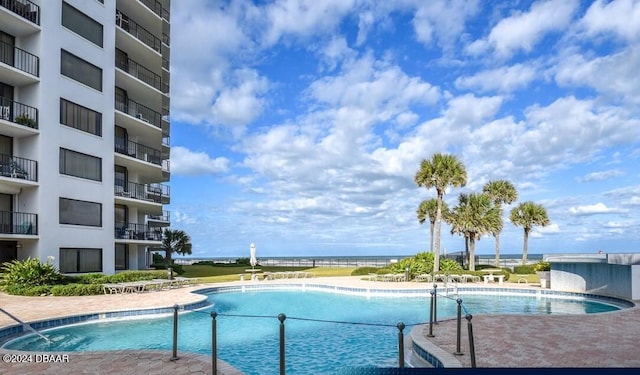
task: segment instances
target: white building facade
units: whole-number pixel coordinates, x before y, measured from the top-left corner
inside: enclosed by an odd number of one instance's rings
[[[94,272],[113,273],[119,270],[149,268],[152,249],[161,245],[162,228],[169,225],[169,214],[162,209],[169,201],[169,112],[170,0],[0,0],[0,262],[37,257],[44,261],[52,258],[55,266],[67,274]]]

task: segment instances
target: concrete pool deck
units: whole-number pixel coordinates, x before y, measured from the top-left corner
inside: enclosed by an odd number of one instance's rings
[[[640,331],[640,306],[616,312],[587,315],[477,315],[472,318],[477,367],[621,367],[629,368],[640,367],[639,345]],[[363,280],[359,277],[329,277],[331,278],[291,279],[268,281],[249,281],[201,285],[147,293],[74,297],[23,297],[0,294],[0,307],[25,322],[32,322],[70,316],[111,311],[168,307],[199,302],[205,297],[190,292],[195,290],[219,286],[284,283],[315,283],[338,286],[383,289],[430,289],[431,284],[411,282],[380,282]],[[7,363],[0,361],[0,374],[40,373],[45,374],[69,373],[78,374],[211,374],[210,356],[184,353],[178,349],[179,361],[170,361],[171,351],[125,351],[78,353],[68,353],[68,360],[58,363]],[[433,331],[435,337],[427,338],[430,343],[452,354],[456,349],[456,320],[447,320],[435,325]],[[461,347],[462,356],[450,356],[463,367],[470,367],[466,321],[463,319]],[[463,285],[480,287],[541,289],[538,286],[512,283],[496,284],[475,283]],[[236,374],[239,373],[226,363],[219,361],[219,374]],[[5,315],[0,313],[0,329],[16,323]],[[0,349],[0,355],[26,353]],[[426,336],[429,327],[415,327]]]

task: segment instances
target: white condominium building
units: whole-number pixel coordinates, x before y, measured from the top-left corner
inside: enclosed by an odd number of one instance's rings
[[[162,228],[169,225],[169,215],[163,208],[169,201],[169,112],[170,0],[0,0],[0,262],[36,257],[44,261],[50,259],[64,273],[102,272],[111,274],[119,270],[148,268],[152,250],[160,247]]]

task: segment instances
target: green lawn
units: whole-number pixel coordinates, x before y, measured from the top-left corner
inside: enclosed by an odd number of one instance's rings
[[[197,278],[202,282],[217,282],[238,281],[240,274],[249,275],[245,270],[252,267],[244,265],[222,265],[196,264],[194,265],[187,265],[183,266],[184,272],[182,276],[190,278]],[[319,267],[313,268],[295,267],[256,266],[256,268],[266,272],[301,271],[312,273],[316,277],[343,276],[350,276],[355,268],[337,268]]]

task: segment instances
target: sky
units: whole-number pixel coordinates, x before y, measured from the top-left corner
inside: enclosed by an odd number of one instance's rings
[[[184,230],[192,239],[194,257],[248,257],[250,242],[256,245],[258,258],[272,256],[408,255],[429,250],[429,224],[419,225],[415,211],[422,200],[436,197],[435,190],[418,187],[413,180],[421,161],[437,153],[453,154],[466,166],[467,186],[446,190],[445,201],[455,207],[460,193],[481,192],[485,183],[502,178],[515,184],[519,200],[503,208],[504,228],[500,238],[502,254],[522,254],[523,230],[507,220],[512,207],[530,200],[546,208],[551,225],[534,228],[529,239],[529,254],[640,252],[640,1],[587,1],[341,0],[216,1],[182,0],[171,3],[171,205],[171,228]],[[443,223],[441,251],[448,253],[464,250],[464,240]],[[494,238],[485,236],[476,244],[476,254],[494,254]]]

